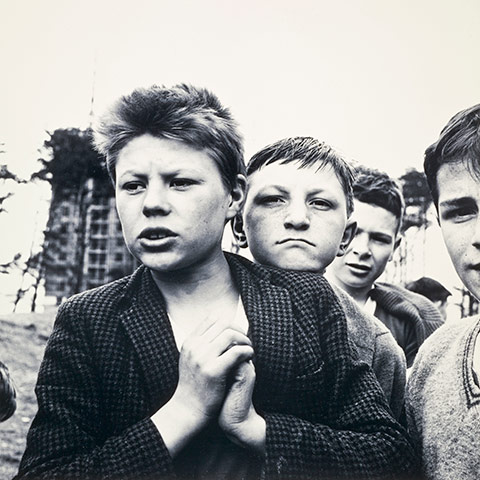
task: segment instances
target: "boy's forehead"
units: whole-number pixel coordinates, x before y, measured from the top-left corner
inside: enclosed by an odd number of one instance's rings
[[[461,197],[473,197],[480,200],[480,178],[479,173],[475,171],[471,161],[467,160],[460,160],[452,162],[446,163],[439,167],[436,178],[439,204]]]
[[[314,164],[310,166],[303,166],[299,159],[283,164],[281,160],[263,166],[248,176],[248,183],[250,188],[265,188],[269,186],[298,187],[299,185],[313,189],[320,189],[322,190],[326,188],[333,189],[337,187],[343,191],[343,188],[331,165],[324,165]]]
[[[392,212],[378,205],[371,203],[363,202],[357,199],[354,199],[354,207],[353,218],[357,223],[359,230],[363,230],[367,226],[372,231],[379,231],[377,232],[390,231],[396,233],[398,229],[400,219]]]

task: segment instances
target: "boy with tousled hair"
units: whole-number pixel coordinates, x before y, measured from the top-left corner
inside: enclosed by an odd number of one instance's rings
[[[310,137],[295,137],[281,140],[262,149],[253,156],[247,165],[248,193],[242,216],[236,216],[233,220],[233,231],[240,247],[249,247],[255,262],[276,267],[322,274],[335,256],[342,254],[352,237],[356,225],[349,220],[353,209],[353,170],[337,151],[325,143]],[[340,287],[333,287],[346,313],[349,336],[358,351],[360,358],[372,367],[396,417],[400,416],[403,406],[406,373],[403,353],[386,327],[377,318],[365,313]]]
[[[208,90],[180,85],[139,90],[118,100],[95,131],[96,144],[107,159],[115,184],[116,204],[126,244],[142,265],[130,276],[72,297],[60,307],[40,370],[36,389],[39,409],[31,427],[17,478],[146,479],[219,479],[396,478],[410,474],[415,454],[401,426],[394,420],[370,370],[357,362],[348,343],[344,313],[326,282],[312,281],[309,275],[266,268],[220,250],[225,224],[241,210],[246,186],[240,137],[230,114]]]
[[[371,168],[359,166],[353,188],[355,211],[353,217],[357,224],[357,231],[344,256],[335,260],[327,271],[327,278],[341,287],[361,306],[381,320],[389,329],[405,354],[408,368],[412,365],[419,347],[428,336],[443,323],[443,318],[437,308],[427,299],[400,286],[384,282],[377,282],[401,241],[400,231],[404,210],[404,201],[400,186],[387,174]]]
[[[421,347],[414,364],[408,384],[406,404],[408,423],[422,457],[423,474],[427,480],[448,480],[453,479],[478,480],[480,470],[480,317],[476,316],[455,321],[448,321],[431,336]],[[425,151],[424,168],[447,250],[460,279],[473,295],[480,299],[480,104],[457,113],[441,131],[440,138]]]

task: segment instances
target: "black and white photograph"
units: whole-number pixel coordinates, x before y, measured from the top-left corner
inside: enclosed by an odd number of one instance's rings
[[[478,480],[480,473],[480,3],[475,0],[383,0],[136,1],[0,0],[0,331],[0,480],[56,479],[107,480],[284,480]]]

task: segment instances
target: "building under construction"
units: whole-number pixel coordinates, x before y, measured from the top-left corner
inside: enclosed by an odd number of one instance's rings
[[[102,168],[102,161],[91,147],[85,132],[71,129],[61,131],[62,141],[68,137],[70,150],[61,156],[58,149],[52,148],[54,154],[52,160],[42,162],[47,166],[42,173],[52,186],[52,196],[43,250],[42,267],[46,296],[56,297],[58,303],[75,293],[101,285],[131,273],[138,264],[127,250],[123,238],[120,224],[115,207],[114,192],[106,171]],[[80,145],[78,159],[73,159],[76,144]],[[65,168],[65,163],[72,161],[71,168]],[[62,170],[55,166],[55,161],[61,164]]]

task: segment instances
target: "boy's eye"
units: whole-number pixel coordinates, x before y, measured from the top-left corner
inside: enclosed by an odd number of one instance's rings
[[[477,208],[464,206],[466,207],[462,207],[454,208],[447,210],[442,214],[443,218],[447,220],[451,220],[461,222],[465,221],[473,217],[477,214]]]
[[[195,181],[191,179],[181,178],[176,178],[178,179],[173,179],[170,183],[171,187],[178,189],[185,189],[195,184],[196,183]]]
[[[380,235],[374,235],[371,237],[373,241],[383,244],[390,244],[391,240],[389,237],[387,237]]]
[[[317,198],[312,200],[311,199],[310,204],[313,206],[319,209],[324,210],[330,209],[332,206],[331,202],[330,202],[327,200],[321,198]]]
[[[269,195],[267,196],[261,197],[259,200],[259,204],[268,206],[272,206],[279,205],[284,203],[284,199],[279,196],[275,195]]]
[[[139,181],[131,181],[123,184],[122,189],[128,192],[129,193],[136,193],[144,189],[145,187],[144,183]]]

